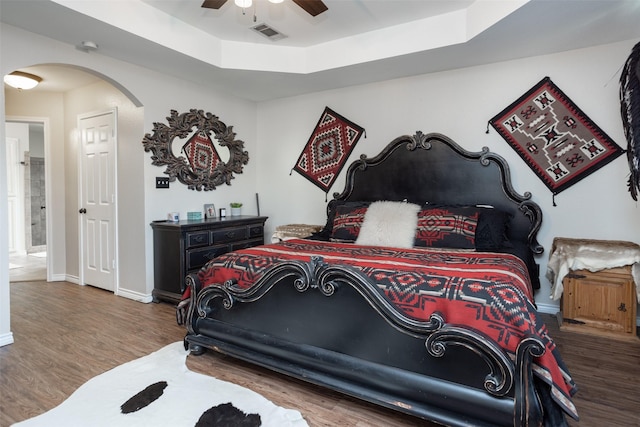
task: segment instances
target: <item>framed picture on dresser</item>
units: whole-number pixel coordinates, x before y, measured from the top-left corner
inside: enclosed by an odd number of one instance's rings
[[[217,218],[216,217],[216,212],[215,205],[213,204],[204,204],[204,213],[205,219]]]

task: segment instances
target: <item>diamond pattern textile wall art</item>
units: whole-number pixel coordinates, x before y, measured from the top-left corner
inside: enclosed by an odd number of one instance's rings
[[[574,104],[549,78],[545,77],[531,89],[493,118],[489,122],[555,195],[581,180],[621,155],[624,151],[601,129]]]
[[[336,179],[358,141],[364,132],[363,128],[326,107],[306,145],[299,157],[293,169],[327,193]]]
[[[187,156],[188,161],[194,171],[204,171],[211,175],[216,167],[221,161],[220,157],[215,147],[208,134],[204,132],[196,132],[184,145],[182,149]]]

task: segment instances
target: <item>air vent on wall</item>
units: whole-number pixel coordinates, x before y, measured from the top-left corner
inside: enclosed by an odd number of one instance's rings
[[[280,40],[287,37],[287,36],[281,33],[268,25],[264,23],[261,23],[251,28],[251,29],[259,33],[269,39],[273,41]]]

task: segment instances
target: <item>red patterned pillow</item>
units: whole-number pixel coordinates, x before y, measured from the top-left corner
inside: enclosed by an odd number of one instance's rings
[[[465,249],[475,249],[475,235],[478,223],[479,214],[477,209],[464,207],[433,207],[429,208],[423,208],[418,214],[418,222],[414,245],[424,247],[439,247]]]
[[[330,238],[332,241],[347,242],[354,242],[358,237],[368,206],[360,204],[356,206],[347,204],[345,205],[337,206]]]

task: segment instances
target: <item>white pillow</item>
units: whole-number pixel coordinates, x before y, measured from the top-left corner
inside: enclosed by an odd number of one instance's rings
[[[413,247],[418,220],[419,205],[405,202],[384,201],[372,202],[366,212],[364,218],[358,237],[355,242],[356,244],[374,246],[386,246],[404,248],[409,248]]]

